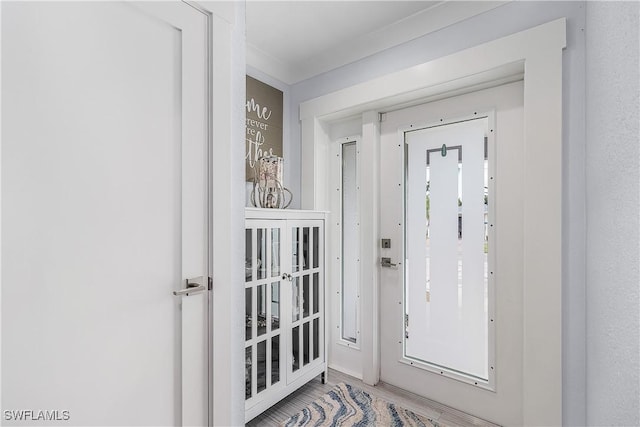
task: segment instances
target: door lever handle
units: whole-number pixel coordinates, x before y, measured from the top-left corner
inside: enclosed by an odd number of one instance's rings
[[[186,288],[177,291],[173,291],[173,295],[178,296],[186,296],[208,290],[211,282],[210,277],[201,276],[192,278],[186,280]]]
[[[394,263],[391,263],[391,258],[386,257],[382,257],[381,260],[381,266],[384,267],[390,268],[391,267],[395,267],[398,265]]]

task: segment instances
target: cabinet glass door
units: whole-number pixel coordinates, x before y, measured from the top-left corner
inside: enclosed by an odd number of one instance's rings
[[[323,352],[321,336],[323,324],[321,317],[322,296],[321,285],[323,279],[320,267],[323,263],[323,247],[321,227],[322,221],[305,220],[307,221],[290,221],[288,225],[291,238],[292,260],[291,277],[291,322],[290,326],[291,334],[291,360],[289,366],[289,371],[293,380],[307,366],[319,361]]]
[[[283,229],[279,226],[267,221],[253,221],[247,224],[245,234],[245,399],[249,402],[267,390],[281,385],[283,379],[281,358],[284,353],[284,342],[281,338],[281,303],[282,299],[281,263],[282,257],[281,244]]]

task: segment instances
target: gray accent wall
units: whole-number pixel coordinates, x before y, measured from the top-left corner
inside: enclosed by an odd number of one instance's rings
[[[586,99],[586,293],[586,412],[588,425],[640,425],[640,317],[639,232],[640,224],[639,173],[640,71],[639,51],[640,3],[635,2],[587,2],[586,25]]]

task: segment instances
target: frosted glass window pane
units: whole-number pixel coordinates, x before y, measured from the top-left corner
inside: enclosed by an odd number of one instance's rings
[[[358,267],[359,248],[357,186],[357,156],[356,143],[342,144],[342,282],[341,286],[342,290],[342,339],[355,343],[357,335],[358,289]]]
[[[488,293],[487,242],[487,209],[488,163],[485,146],[486,118],[439,127],[407,132],[406,211],[406,237],[405,320],[406,356],[482,379],[488,379],[487,297]]]

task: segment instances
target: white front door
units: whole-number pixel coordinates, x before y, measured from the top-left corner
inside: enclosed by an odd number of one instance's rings
[[[387,113],[381,123],[380,238],[391,238],[391,247],[380,249],[381,257],[390,258],[380,271],[380,313],[381,380],[484,419],[506,425],[522,424],[522,381],[523,223],[523,84],[518,82]]]
[[[108,2],[2,2],[2,10],[2,247],[2,423],[50,424],[57,419],[75,425],[203,425],[207,423],[208,382],[207,331],[208,291],[174,297],[189,278],[204,276],[204,287],[208,287],[207,134],[207,16],[183,2],[140,4]]]

